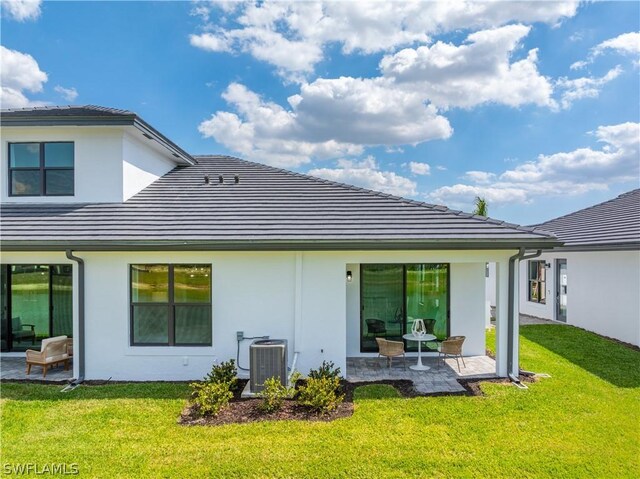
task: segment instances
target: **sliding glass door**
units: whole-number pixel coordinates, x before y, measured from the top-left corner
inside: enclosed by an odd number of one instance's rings
[[[72,336],[72,265],[2,265],[2,351],[23,351],[27,349],[39,349],[41,340],[49,337],[61,335]]]
[[[449,335],[449,264],[361,264],[361,352],[374,352],[378,350],[375,337],[401,341],[404,333],[411,332],[415,319],[423,319],[428,330],[441,340]],[[404,348],[409,351],[417,350],[417,342],[408,342]],[[429,343],[427,347],[435,344]]]
[[[376,337],[401,341],[404,330],[404,270],[403,265],[370,264],[361,266],[361,351],[378,351]]]

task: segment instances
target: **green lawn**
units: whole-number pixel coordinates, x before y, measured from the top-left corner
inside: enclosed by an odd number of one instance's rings
[[[278,422],[216,427],[181,427],[175,421],[185,402],[187,386],[171,384],[142,384],[83,387],[63,395],[59,387],[9,383],[2,386],[2,467],[8,463],[78,463],[81,477],[363,477],[516,478],[520,477],[587,478],[640,477],[640,353],[569,326],[534,325],[521,328],[522,367],[529,370],[548,373],[553,376],[531,385],[527,391],[499,384],[483,384],[484,397],[446,397],[402,399],[389,387],[371,386],[357,389],[355,416],[329,423]]]

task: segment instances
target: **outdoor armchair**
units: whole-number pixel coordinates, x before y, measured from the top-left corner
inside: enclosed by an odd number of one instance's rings
[[[454,357],[456,360],[459,372],[460,372],[459,359],[462,359],[463,365],[466,368],[462,354],[462,347],[465,340],[465,336],[452,336],[445,340],[441,342],[438,351],[439,352],[438,359],[438,367],[440,366],[440,362],[441,358],[443,361],[448,357]]]
[[[404,348],[404,343],[397,341],[392,341],[381,338],[375,338],[378,344],[379,350],[379,357],[381,356],[386,357],[388,365],[391,368],[392,358],[402,356],[404,364],[406,370],[406,358]]]
[[[32,365],[37,365],[43,367],[43,378],[45,378],[47,373],[48,368],[55,366],[63,362],[65,370],[68,370],[70,356],[68,355],[67,336],[58,336],[42,340],[41,350],[39,351],[28,349],[26,352],[27,375],[29,375],[31,370]]]

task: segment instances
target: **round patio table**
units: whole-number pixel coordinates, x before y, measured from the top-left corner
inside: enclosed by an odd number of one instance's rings
[[[420,371],[425,371],[431,368],[422,364],[421,347],[421,342],[428,341],[434,341],[436,338],[436,336],[431,334],[426,334],[419,336],[409,333],[402,336],[405,340],[418,342],[418,357],[416,365],[411,365],[409,369]]]

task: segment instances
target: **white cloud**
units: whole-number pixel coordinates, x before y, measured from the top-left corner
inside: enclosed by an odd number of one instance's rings
[[[537,71],[537,49],[530,50],[526,58],[512,63],[511,58],[521,41],[530,32],[530,27],[523,25],[509,25],[504,27],[476,32],[469,35],[464,43],[458,46],[440,41],[431,46],[422,46],[415,49],[408,48],[383,58],[380,64],[382,74],[407,88],[422,92],[435,105],[442,108],[457,107],[470,108],[486,102],[500,103],[515,107],[528,103],[551,107],[556,106],[551,97],[553,89],[549,80]]]
[[[399,196],[406,197],[417,195],[416,183],[391,171],[381,171],[377,163],[373,157],[370,156],[361,161],[344,160],[338,160],[337,164],[337,168],[318,168],[310,170],[308,174],[330,180],[354,185]]]
[[[476,183],[482,184],[486,184],[491,182],[495,180],[496,175],[494,173],[481,171],[467,171],[463,177],[463,179]]]
[[[590,62],[584,61],[577,61],[570,65],[570,69],[573,70],[577,70],[585,68],[589,63]]]
[[[192,13],[203,18],[202,33],[191,35],[191,45],[209,50],[220,51],[231,48],[235,51],[245,52],[276,67],[282,75],[311,73],[317,63],[324,59],[324,49],[327,45],[340,44],[344,54],[358,52],[367,54],[392,50],[401,46],[430,42],[430,35],[468,29],[490,28],[514,22],[545,22],[553,25],[576,14],[579,1],[555,2],[425,2],[415,1],[393,2],[248,2],[231,4],[227,3],[205,2],[198,3]],[[211,15],[212,10],[222,8],[222,15]],[[212,16],[219,20],[215,23],[210,21]]]
[[[466,178],[474,184],[459,184],[442,187],[432,192],[429,196],[431,200],[457,206],[470,207],[475,196],[485,197],[489,203],[527,203],[540,196],[576,195],[596,190],[606,190],[611,184],[620,183],[636,182],[640,176],[640,123],[628,122],[616,125],[599,127],[593,134],[602,145],[602,149],[580,148],[572,151],[540,156],[535,160],[520,165],[499,175],[483,172],[468,172]]]
[[[309,162],[311,158],[325,159],[361,154],[365,146],[380,145],[414,144],[429,140],[450,137],[452,130],[446,118],[439,116],[433,106],[424,104],[422,97],[416,93],[388,89],[384,79],[365,79],[341,78],[333,80],[320,80],[303,86],[299,95],[295,95],[288,100],[292,108],[288,111],[276,103],[264,101],[260,96],[237,83],[230,84],[222,97],[235,109],[236,113],[217,111],[210,119],[200,123],[199,130],[205,137],[212,137],[232,150],[253,159],[283,166],[295,166]]]
[[[416,175],[430,175],[431,171],[431,168],[429,164],[422,162],[417,162],[413,161],[409,163],[409,168],[411,172],[412,173]]]
[[[75,87],[67,88],[65,88],[59,85],[58,85],[54,87],[54,91],[62,96],[66,101],[73,102],[75,101],[78,95],[78,93]]]
[[[224,92],[223,97],[238,113],[218,111],[199,125],[199,131],[206,137],[211,137],[231,150],[235,151],[250,159],[261,161],[269,164],[286,167],[297,166],[309,162],[311,158],[335,158],[340,156],[361,154],[363,150],[359,145],[338,142],[332,139],[324,141],[307,141],[298,135],[295,114],[272,102],[267,102],[241,84],[233,83]]]
[[[569,68],[573,70],[584,68],[595,61],[596,57],[611,51],[621,55],[631,56],[635,57],[634,63],[635,67],[640,65],[640,32],[629,32],[604,41],[592,48],[591,48],[587,59],[574,62]]]
[[[618,77],[623,71],[622,67],[618,65],[603,76],[598,78],[592,77],[583,77],[575,79],[569,79],[566,77],[559,78],[556,83],[557,88],[562,92],[560,101],[562,108],[567,109],[577,100],[587,98],[597,98],[603,86]]]
[[[622,34],[616,37],[602,42],[592,49],[593,55],[595,56],[603,54],[606,50],[612,50],[620,54],[640,54],[640,32],[630,32],[628,33]]]
[[[4,0],[1,2],[2,14],[15,20],[23,22],[24,21],[37,19],[41,13],[41,6],[42,0]]]
[[[428,140],[449,138],[453,130],[445,117],[438,115],[436,108],[432,105],[425,104],[425,97],[419,92],[407,91],[395,88],[391,81],[382,78],[366,79],[341,77],[336,79],[319,79],[310,84],[303,85],[299,94],[290,97],[289,101],[296,115],[296,121],[303,136],[320,141],[331,139],[364,145],[388,145],[417,144]]]
[[[3,108],[19,108],[44,104],[42,102],[32,101],[27,98],[24,91],[34,93],[41,92],[43,88],[43,84],[48,80],[47,74],[40,69],[35,59],[30,55],[13,50],[0,45],[0,80],[1,90],[0,103]]]
[[[189,36],[191,45],[208,51],[219,52],[231,51],[231,41],[222,34],[216,35],[209,32],[198,35],[193,34]]]

